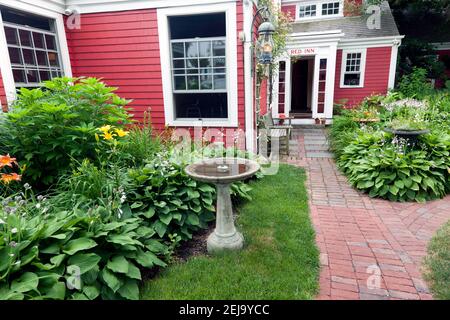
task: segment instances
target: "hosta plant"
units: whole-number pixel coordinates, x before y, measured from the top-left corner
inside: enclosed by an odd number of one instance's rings
[[[424,137],[421,144],[423,149],[409,150],[403,142],[389,140],[386,134],[380,132],[360,134],[350,145],[346,147],[338,161],[339,167],[348,177],[350,183],[358,189],[366,192],[372,197],[380,197],[395,201],[414,201],[423,202],[430,199],[441,198],[445,195],[449,187],[449,172],[450,164],[449,155],[450,149],[449,140],[445,138],[441,140],[437,137]]]
[[[208,222],[214,219],[215,189],[210,185],[192,180],[184,171],[184,167],[169,160],[164,155],[160,154],[155,159],[151,160],[142,168],[130,170],[129,175],[135,186],[129,194],[127,200],[133,213],[150,223],[160,238],[164,238],[171,234],[177,234],[183,239],[190,239],[195,231],[206,226]]]
[[[0,207],[0,267],[0,300],[13,299],[139,299],[139,283],[142,278],[141,269],[166,265],[160,258],[168,255],[168,247],[154,238],[155,231],[138,217],[133,217],[127,213],[121,214],[107,205],[94,207],[87,212],[76,208],[64,211],[53,209],[52,199],[16,196],[12,198],[4,199]]]

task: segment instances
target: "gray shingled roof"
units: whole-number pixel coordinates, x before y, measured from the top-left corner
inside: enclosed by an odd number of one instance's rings
[[[384,2],[381,6],[381,29],[369,29],[367,26],[367,20],[368,16],[346,17],[334,19],[301,23],[296,23],[293,25],[292,32],[296,33],[309,32],[317,32],[331,30],[340,30],[345,34],[344,39],[349,39],[368,38],[377,37],[396,36],[400,35],[393,16],[390,9],[388,2]]]

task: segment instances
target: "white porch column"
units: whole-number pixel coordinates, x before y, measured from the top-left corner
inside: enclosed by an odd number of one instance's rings
[[[252,44],[252,28],[251,24],[253,19],[253,1],[249,0],[245,0],[243,8],[244,12],[244,21],[243,25],[244,31],[244,71],[245,103],[244,101],[245,109],[245,124],[246,150],[253,152],[256,152],[256,139],[257,141],[256,133],[255,116],[253,96],[253,84],[255,79],[252,73],[252,52],[251,48]]]
[[[330,45],[327,63],[327,76],[326,80],[325,99],[325,107],[324,111],[326,119],[330,119],[333,117],[334,101],[334,93],[335,85],[336,69],[337,47],[337,43]]]

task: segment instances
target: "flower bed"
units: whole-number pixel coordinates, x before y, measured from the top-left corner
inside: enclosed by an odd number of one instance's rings
[[[0,299],[138,299],[140,283],[144,272],[165,267],[171,260],[176,247],[214,219],[215,189],[207,184],[193,181],[184,172],[185,165],[203,155],[202,149],[188,155],[188,159],[179,156],[175,148],[153,134],[150,126],[132,127],[126,108],[128,102],[113,94],[114,90],[95,79],[72,79],[64,78],[46,82],[46,89],[22,90],[10,113],[0,120],[0,150],[6,154],[0,157]],[[243,183],[233,185],[234,199],[249,199],[250,188]],[[218,150],[220,156],[230,150]],[[207,154],[214,157],[214,150]]]
[[[348,178],[350,183],[356,188],[367,193],[372,197],[378,197],[395,201],[416,201],[420,202],[443,197],[450,192],[450,94],[446,92],[437,93],[428,96],[421,100],[405,98],[403,94],[396,92],[385,97],[377,96],[368,98],[355,110],[344,110],[341,115],[335,118],[330,133],[331,146],[336,156],[337,165]],[[355,120],[355,114],[364,113],[368,106],[378,114],[380,122],[365,123]],[[417,134],[415,138],[410,138],[413,133]]]

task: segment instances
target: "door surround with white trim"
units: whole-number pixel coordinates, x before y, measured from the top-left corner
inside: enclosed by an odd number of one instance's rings
[[[314,66],[312,92],[312,115],[311,119],[294,119],[293,124],[307,124],[314,123],[314,118],[331,119],[333,114],[334,92],[336,67],[337,47],[339,40],[343,35],[339,29],[333,31],[329,31],[320,35],[316,33],[292,34],[288,42],[285,55],[278,59],[278,62],[285,62],[286,81],[284,94],[285,98],[284,116],[289,116],[291,108],[292,84],[292,59],[309,57],[314,59]],[[273,116],[278,118],[279,92],[279,79],[278,74],[275,74],[274,89],[274,99],[271,107]],[[323,81],[324,87],[319,87],[319,81]],[[327,75],[324,79],[320,78],[323,74]]]

